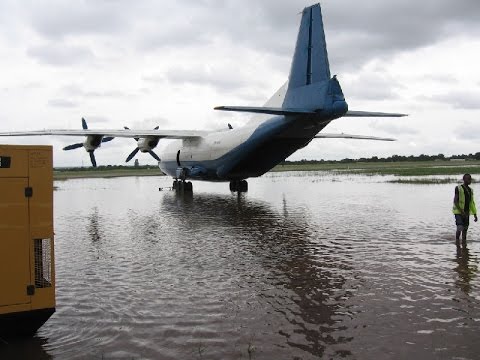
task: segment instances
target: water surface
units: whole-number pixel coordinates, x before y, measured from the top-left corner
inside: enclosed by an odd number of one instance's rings
[[[249,181],[250,192],[238,196],[228,191],[228,184],[194,183],[194,195],[179,196],[165,189],[172,181],[164,177],[68,180],[56,182],[55,205],[57,311],[33,339],[0,345],[0,358],[67,359],[307,359],[332,358],[363,359],[379,358],[388,359],[420,358],[426,359],[479,358],[480,286],[478,268],[480,247],[478,225],[472,222],[468,250],[457,251],[453,239],[455,229],[451,212],[454,185],[410,185],[385,183],[386,177],[295,172],[291,173],[274,173]]]

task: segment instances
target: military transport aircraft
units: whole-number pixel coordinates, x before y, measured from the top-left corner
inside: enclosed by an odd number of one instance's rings
[[[303,148],[316,138],[346,138],[391,141],[395,139],[369,136],[321,133],[321,130],[333,120],[343,117],[399,117],[405,114],[356,111],[350,111],[336,76],[331,77],[320,5],[316,4],[303,10],[298,36],[288,81],[262,106],[219,106],[214,110],[244,112],[256,114],[245,126],[234,128],[229,125],[222,131],[170,130],[131,130],[127,128],[119,130],[88,129],[86,121],[82,119],[83,130],[46,130],[23,132],[1,132],[0,136],[21,136],[44,135],[86,136],[85,141],[65,147],[64,151],[82,147],[90,154],[92,165],[96,166],[94,152],[104,142],[110,141],[116,137],[134,138],[137,142],[137,148],[128,156],[127,161],[134,157],[138,151],[149,153],[158,160],[160,169],[166,174],[174,177],[174,188],[192,191],[192,183],[185,180],[225,181],[230,183],[230,190],[241,192],[247,191],[247,178],[261,176],[299,149]],[[159,157],[153,150],[161,139],[178,139],[167,146]]]

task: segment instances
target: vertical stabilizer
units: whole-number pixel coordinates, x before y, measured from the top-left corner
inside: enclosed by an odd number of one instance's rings
[[[319,3],[303,10],[302,16],[290,73],[288,86],[282,106],[283,109],[302,109],[316,112],[326,118],[337,118],[346,113],[348,106],[345,101],[340,85],[335,77],[331,78],[321,8]]]
[[[289,80],[289,88],[294,88],[328,80],[330,79],[330,72],[321,9],[320,5],[316,4],[303,10],[301,22],[298,34],[296,46],[291,68]]]

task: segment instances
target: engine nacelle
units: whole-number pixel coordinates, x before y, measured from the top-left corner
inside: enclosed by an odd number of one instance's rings
[[[159,142],[159,138],[155,137],[146,137],[144,138],[139,138],[137,142],[137,146],[140,150],[140,151],[144,153],[149,152],[155,148],[158,144]]]
[[[83,145],[87,152],[91,152],[100,147],[101,145],[103,136],[99,135],[91,135],[87,136],[83,144]]]

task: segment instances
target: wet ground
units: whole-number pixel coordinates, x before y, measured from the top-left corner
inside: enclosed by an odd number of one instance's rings
[[[157,188],[171,186],[171,180],[163,177],[70,180],[56,183],[55,204],[57,311],[33,339],[0,344],[0,359],[325,359],[329,358],[380,359],[477,359],[480,353],[480,281],[478,275],[480,244],[480,224],[472,224],[468,249],[457,251],[453,238],[455,229],[451,212],[454,185],[411,185],[386,183],[387,177],[322,175],[311,173],[274,173],[249,181],[250,191],[240,196],[228,192],[228,184],[194,183],[194,196],[178,196],[173,192]]]

